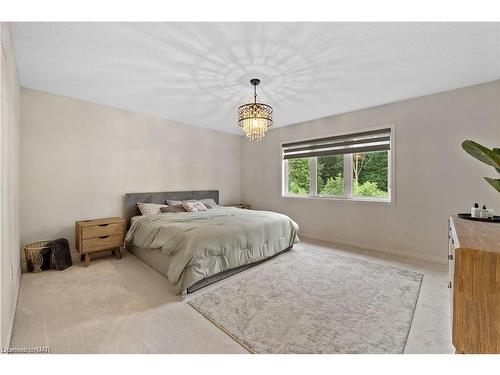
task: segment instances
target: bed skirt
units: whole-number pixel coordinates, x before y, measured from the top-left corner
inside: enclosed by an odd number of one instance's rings
[[[168,280],[167,273],[170,263],[170,256],[164,253],[159,249],[147,249],[136,246],[132,244],[128,244],[127,250],[149,265],[161,274]],[[250,268],[262,263],[288,251],[294,247],[292,245],[268,258],[256,262],[230,269],[201,280],[187,288],[187,294],[191,293],[207,286]]]

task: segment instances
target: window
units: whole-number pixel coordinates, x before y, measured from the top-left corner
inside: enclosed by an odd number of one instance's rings
[[[391,127],[348,134],[282,144],[283,174],[283,195],[301,197],[364,200],[387,201],[392,201],[391,166]]]
[[[359,197],[367,197],[388,198],[389,194],[388,185],[388,164],[389,158],[388,151],[374,151],[376,152],[358,153],[352,155],[353,175],[352,181],[353,191],[353,195]]]
[[[303,195],[310,195],[310,162],[309,158],[297,158],[295,159],[291,159],[288,163],[288,191],[294,194]]]
[[[343,155],[333,155],[331,156],[321,156],[317,157],[317,194],[321,196],[344,196],[344,160]]]

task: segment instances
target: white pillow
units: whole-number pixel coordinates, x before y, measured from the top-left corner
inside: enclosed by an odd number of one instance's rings
[[[194,212],[203,211],[207,211],[207,207],[201,202],[200,201],[196,201],[194,202],[184,202],[183,205],[184,209],[188,212]]]
[[[160,208],[163,207],[169,207],[166,205],[162,204],[142,203],[137,203],[137,205],[142,215],[160,214],[161,213]]]
[[[206,209],[211,209],[217,207],[219,207],[218,206],[214,200],[215,199],[202,199],[201,202],[208,208]]]

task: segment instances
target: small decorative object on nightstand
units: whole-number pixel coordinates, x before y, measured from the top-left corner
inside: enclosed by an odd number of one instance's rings
[[[94,220],[76,221],[76,247],[80,255],[80,260],[85,262],[85,266],[89,266],[91,254],[106,251],[111,251],[119,260],[121,257],[121,246],[123,245],[125,232],[125,223],[124,219],[115,217],[115,218],[98,219]]]
[[[225,207],[232,207],[244,209],[251,209],[251,206],[248,204],[240,203],[242,204],[235,204],[225,205]]]

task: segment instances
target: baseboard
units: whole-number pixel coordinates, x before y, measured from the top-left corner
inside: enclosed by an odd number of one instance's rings
[[[363,250],[381,253],[406,257],[423,260],[435,263],[444,264],[448,264],[448,259],[445,257],[439,257],[413,252],[398,250],[387,248],[374,247],[370,245],[349,241],[341,240],[337,240],[333,241],[330,239],[320,238],[320,236],[312,236],[304,235],[303,238],[308,239],[329,243],[333,245],[337,244],[346,246],[355,247]]]
[[[21,270],[19,270],[17,278],[15,290],[16,296],[15,301],[12,312],[11,311],[11,316],[9,329],[7,337],[7,346],[10,347],[11,343],[12,336],[15,318],[19,296],[19,294],[21,279],[22,274]]]
[[[80,261],[80,253],[76,252],[71,252],[71,256],[73,264],[78,264]]]

